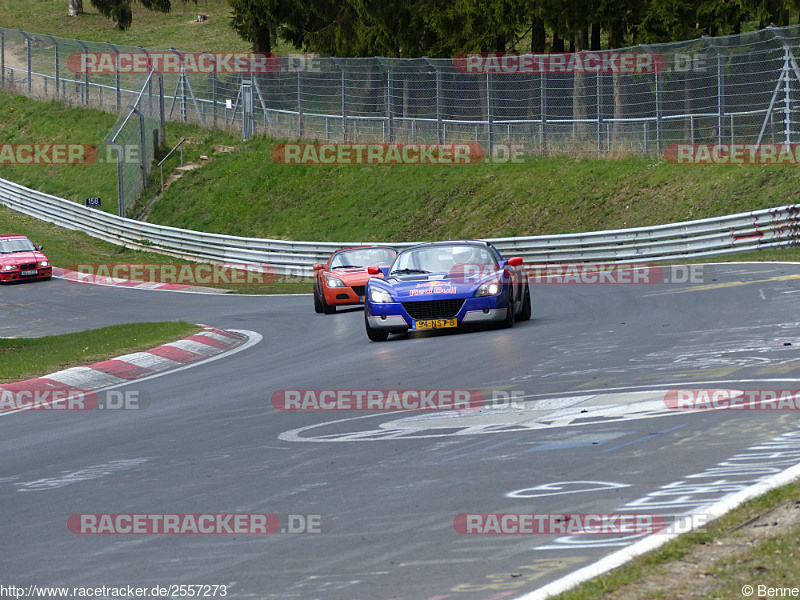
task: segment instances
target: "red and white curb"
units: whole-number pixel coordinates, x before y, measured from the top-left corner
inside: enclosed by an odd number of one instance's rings
[[[148,290],[199,293],[225,294],[228,290],[224,289],[168,283],[145,282],[84,273],[58,267],[53,267],[53,276],[77,284],[106,286]]]
[[[0,394],[26,392],[42,394],[48,392],[58,392],[62,394],[93,392],[110,389],[128,384],[131,380],[148,379],[199,365],[235,354],[260,342],[262,337],[258,332],[243,330],[223,330],[203,325],[203,331],[187,338],[158,346],[146,351],[132,353],[86,366],[70,368],[37,378],[0,385]],[[0,416],[26,409],[20,408],[12,410],[0,410]]]

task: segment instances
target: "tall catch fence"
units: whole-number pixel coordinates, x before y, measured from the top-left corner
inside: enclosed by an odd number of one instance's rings
[[[489,153],[502,144],[515,144],[528,153],[632,154],[658,156],[672,143],[794,143],[798,141],[798,102],[800,98],[800,70],[797,56],[800,44],[800,26],[766,29],[745,34],[614,50],[614,54],[649,55],[658,67],[642,71],[594,67],[587,62],[592,53],[581,54],[584,66],[576,69],[536,68],[523,72],[485,69],[467,73],[458,59],[428,59],[281,57],[270,72],[248,75],[180,69],[163,73],[162,86],[166,120],[199,123],[208,127],[242,129],[245,138],[254,133],[281,137],[351,142],[480,143]],[[187,53],[81,41],[0,28],[0,86],[26,94],[109,110],[124,110],[126,95],[138,93],[141,73],[78,73],[74,69],[75,60],[102,52],[113,60],[132,54],[171,55],[183,66]]]
[[[116,155],[118,186],[119,216],[123,217],[134,205],[146,183],[153,162],[159,147],[164,144],[165,134],[165,124],[163,84],[163,77],[155,71],[150,71],[131,92],[119,118],[105,139]]]

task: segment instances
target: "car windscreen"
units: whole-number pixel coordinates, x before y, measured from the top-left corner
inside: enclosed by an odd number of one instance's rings
[[[363,249],[357,249],[341,252],[335,255],[331,262],[331,269],[353,267],[386,266],[391,265],[396,256],[396,252],[390,248],[367,248]]]
[[[26,238],[10,238],[8,239],[0,239],[0,254],[4,254],[18,252],[34,251],[36,248],[32,242]]]
[[[487,267],[497,269],[497,263],[487,248],[479,246],[466,244],[455,244],[451,245],[435,245],[409,249],[400,254],[392,267],[392,272],[406,272],[449,273],[458,265],[480,266],[481,270],[485,270]]]

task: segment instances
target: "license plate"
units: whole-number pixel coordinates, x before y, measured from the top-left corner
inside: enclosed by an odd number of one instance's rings
[[[361,295],[363,296],[359,296],[359,301],[360,303],[364,303],[365,299],[365,296]]]
[[[453,327],[457,327],[457,318],[451,318],[449,319],[442,319],[420,320],[415,321],[414,324],[413,329],[433,329]]]
[[[20,272],[20,276],[34,276],[38,275],[38,270],[33,269],[35,270],[23,270]]]

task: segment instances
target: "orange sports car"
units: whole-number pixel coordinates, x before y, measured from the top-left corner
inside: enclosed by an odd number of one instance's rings
[[[326,264],[314,264],[314,307],[316,313],[332,314],[338,306],[363,304],[366,282],[372,277],[384,277],[384,272],[372,276],[367,270],[369,266],[389,267],[393,262],[397,254],[396,250],[387,246],[362,246],[338,250],[331,255]]]

